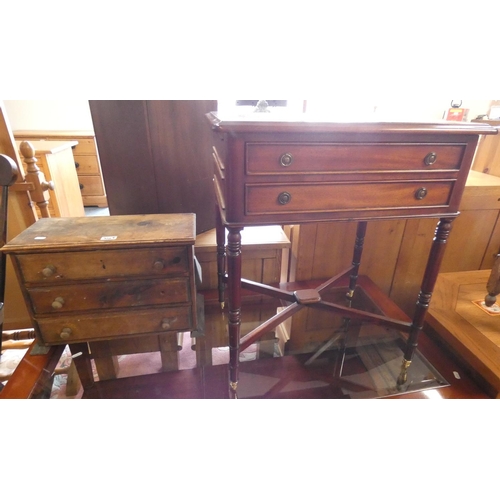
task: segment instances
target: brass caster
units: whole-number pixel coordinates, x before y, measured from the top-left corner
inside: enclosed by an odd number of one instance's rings
[[[400,374],[397,380],[397,386],[400,387],[404,385],[407,381],[408,375],[408,370],[411,364],[411,361],[403,360],[403,361]]]
[[[238,382],[231,382],[229,383],[230,391],[230,395],[232,399],[238,399],[237,394],[237,390]]]

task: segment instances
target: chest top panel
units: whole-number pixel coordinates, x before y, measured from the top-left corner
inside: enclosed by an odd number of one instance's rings
[[[117,248],[125,248],[141,244],[149,246],[172,246],[194,244],[195,240],[195,214],[152,214],[148,215],[129,215],[94,217],[55,218],[44,218],[40,219],[3,247],[2,251],[9,253],[33,252]]]

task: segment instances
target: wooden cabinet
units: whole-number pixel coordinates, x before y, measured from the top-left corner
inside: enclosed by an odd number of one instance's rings
[[[246,227],[242,234],[242,245],[243,251],[242,274],[244,278],[263,283],[271,284],[280,282],[282,278],[282,272],[286,271],[289,251],[291,244],[283,229],[279,226]],[[215,230],[211,230],[196,236],[195,252],[202,269],[202,283],[198,286],[199,290],[205,290],[216,289],[218,284],[216,239]]]
[[[110,101],[100,100],[89,102],[111,215],[162,213],[196,213],[196,232],[202,233],[215,227],[212,162],[210,145],[211,137],[205,123],[205,113],[217,109],[217,101],[183,100],[158,100],[154,101],[124,100]]]
[[[14,132],[16,140],[41,141],[77,141],[73,146],[74,167],[75,167],[84,206],[89,206],[108,207],[107,200],[95,138],[93,131],[77,131],[73,130],[63,131],[54,130],[50,131],[20,130]]]
[[[32,318],[38,341],[43,345],[76,344],[91,342],[98,349],[100,341],[116,341],[137,337],[145,338],[146,344],[151,336],[156,336],[158,349],[163,352],[162,346],[170,343],[161,341],[165,335],[176,338],[176,332],[191,331],[197,327],[193,248],[195,240],[195,219],[193,214],[151,215],[41,219],[4,246],[3,251],[10,254]],[[82,381],[92,378],[88,374],[80,373]]]
[[[477,150],[472,167],[471,169],[484,173],[500,177],[500,135],[494,136],[486,136],[482,137]],[[477,120],[476,123],[486,123],[500,129],[500,120]]]
[[[85,215],[81,192],[80,193],[78,178],[74,166],[73,152],[72,148],[77,144],[76,141],[54,141],[39,140],[35,141],[28,141],[34,150],[36,160],[36,164],[43,173],[47,182],[52,182],[54,189],[50,191],[49,207],[49,212],[52,217],[76,217]],[[16,143],[19,149],[23,141],[17,141]],[[28,166],[24,162],[24,169],[27,170]],[[20,157],[25,160],[23,155],[20,151]]]

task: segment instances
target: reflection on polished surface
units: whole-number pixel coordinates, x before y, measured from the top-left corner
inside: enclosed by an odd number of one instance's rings
[[[405,344],[405,337],[396,330],[381,326],[365,324],[355,320],[346,321],[328,312],[316,311],[309,315],[307,311],[303,311],[305,318],[298,318],[307,326],[302,332],[287,340],[286,328],[278,329],[240,354],[240,380],[238,386],[238,398],[375,398],[433,389],[450,385],[418,350],[409,371],[407,382],[401,386],[397,385]],[[261,304],[256,315],[257,309],[243,307],[241,331],[242,337],[259,323],[275,315],[277,305],[269,301]],[[359,287],[351,306],[375,313],[382,313]],[[346,288],[331,290],[326,299],[341,303],[345,300]],[[224,325],[224,316],[215,310],[206,316],[206,324]],[[215,344],[227,343],[227,339],[219,339]]]

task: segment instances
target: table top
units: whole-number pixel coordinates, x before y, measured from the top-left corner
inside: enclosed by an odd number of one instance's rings
[[[498,133],[498,129],[486,123],[472,122],[452,122],[443,120],[435,122],[415,122],[393,121],[381,122],[374,119],[370,120],[354,121],[349,119],[341,120],[333,120],[320,115],[308,114],[292,114],[288,115],[268,113],[254,113],[245,115],[233,114],[219,114],[215,111],[206,115],[213,128],[222,132],[227,131],[247,132],[297,131],[318,133],[323,132],[380,133],[430,133],[444,134],[493,135]]]
[[[73,250],[80,250],[111,247],[116,248],[126,248],[140,243],[150,246],[170,246],[182,244],[195,244],[195,214],[153,214],[151,215],[128,215],[97,217],[45,218],[41,218],[9,242],[0,250],[6,253],[13,253]]]

